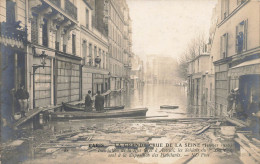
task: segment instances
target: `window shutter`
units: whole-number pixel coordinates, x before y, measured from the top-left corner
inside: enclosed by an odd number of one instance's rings
[[[223,56],[223,36],[221,36],[220,39],[220,54],[222,58]]]
[[[235,43],[235,52],[238,52],[238,38],[237,40],[238,33],[238,26],[236,26],[236,30]]]
[[[228,33],[226,33],[225,44],[225,57],[229,56],[228,55]]]
[[[248,29],[247,31],[248,27],[248,19],[243,22],[245,22],[244,27],[244,40],[243,45],[244,43],[243,47],[244,45],[243,49],[247,50],[247,35]]]

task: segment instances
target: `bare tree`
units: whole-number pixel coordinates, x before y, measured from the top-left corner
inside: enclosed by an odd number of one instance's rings
[[[186,49],[183,54],[179,57],[179,64],[178,73],[180,78],[185,79],[187,78],[188,72],[188,62],[195,58],[197,56],[201,53],[206,40],[205,37],[204,33],[199,33],[197,36],[192,39],[186,48]]]

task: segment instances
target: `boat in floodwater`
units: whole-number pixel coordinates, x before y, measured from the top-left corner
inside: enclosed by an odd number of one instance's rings
[[[69,111],[67,112],[72,111],[70,112],[75,111],[85,111],[84,103],[82,104],[74,105],[67,103],[62,103],[62,109],[65,111]],[[104,110],[120,110],[124,109],[125,106],[112,106],[108,107],[104,107]]]
[[[127,109],[113,110],[95,111],[84,112],[84,111],[63,112],[56,112],[49,114],[51,115],[51,119],[55,120],[56,119],[64,119],[68,120],[73,119],[85,119],[104,118],[108,118],[127,117],[131,117],[142,116],[146,116],[146,112],[149,110],[146,108],[136,108],[132,109]]]
[[[180,106],[173,106],[167,105],[163,105],[159,107],[162,109],[176,109]]]

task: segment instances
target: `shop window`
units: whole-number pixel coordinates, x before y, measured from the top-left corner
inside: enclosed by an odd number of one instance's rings
[[[236,51],[237,53],[241,53],[242,51],[246,50],[247,46],[247,30],[248,20],[245,20],[241,22],[236,26]]]
[[[221,44],[220,42],[221,46],[220,45],[221,49],[220,51],[222,53],[220,54],[222,58],[226,58],[227,57],[228,43],[228,33],[224,33],[226,34],[222,35],[220,39],[221,39]]]

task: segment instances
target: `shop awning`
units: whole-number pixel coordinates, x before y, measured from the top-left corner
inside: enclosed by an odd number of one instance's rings
[[[260,74],[260,59],[254,59],[256,60],[252,60],[244,62],[240,64],[229,69],[228,74],[228,76],[234,77],[238,77],[243,75],[256,74]]]

